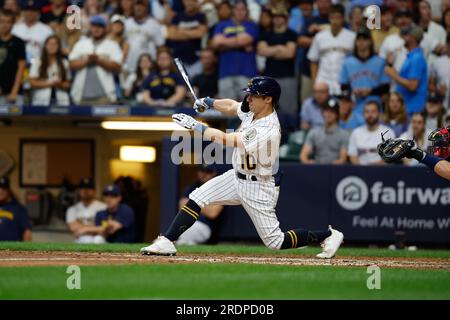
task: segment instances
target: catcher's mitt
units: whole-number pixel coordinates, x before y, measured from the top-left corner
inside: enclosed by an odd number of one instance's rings
[[[385,140],[384,137],[385,132],[382,136],[382,142],[377,147],[377,151],[380,156],[385,162],[390,163],[396,162],[410,155],[410,151],[415,146],[414,141],[410,140],[394,139],[389,139]]]

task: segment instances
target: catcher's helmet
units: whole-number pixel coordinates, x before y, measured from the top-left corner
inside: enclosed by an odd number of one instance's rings
[[[436,129],[429,134],[428,139],[431,142],[427,150],[429,154],[442,158],[447,158],[450,154],[450,126],[439,129]]]
[[[278,103],[281,93],[281,89],[279,84],[275,79],[265,76],[258,76],[251,79],[248,84],[248,87],[242,90],[245,92],[253,95],[268,96],[272,97],[274,106]]]

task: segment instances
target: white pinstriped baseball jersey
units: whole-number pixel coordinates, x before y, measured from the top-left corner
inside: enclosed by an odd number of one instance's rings
[[[192,192],[188,197],[194,201],[202,208],[211,204],[232,205],[242,205],[251,219],[260,237],[266,246],[275,249],[279,249],[284,241],[284,234],[280,228],[275,209],[279,194],[280,187],[275,185],[275,180],[273,176],[278,170],[278,159],[281,134],[280,126],[276,112],[257,120],[253,121],[254,114],[250,112],[246,113],[241,112],[241,103],[238,108],[238,116],[243,121],[239,130],[243,132],[243,143],[246,150],[235,149],[233,155],[233,168],[221,175],[210,180]],[[247,175],[247,179],[241,179],[237,177],[237,171]],[[255,176],[258,181],[251,181],[250,176]]]
[[[240,148],[234,148],[232,165],[234,169],[242,173],[259,176],[270,176],[274,174],[278,171],[278,164],[279,146],[281,138],[281,130],[279,120],[275,111],[271,114],[263,118],[253,121],[254,113],[250,112],[245,113],[241,111],[241,103],[238,107],[238,115],[242,122],[237,132],[242,132],[242,141],[244,145],[244,149]]]

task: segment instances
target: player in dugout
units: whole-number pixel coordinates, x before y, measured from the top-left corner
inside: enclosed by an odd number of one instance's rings
[[[27,209],[18,202],[14,196],[10,188],[10,180],[6,177],[0,177],[0,241],[31,241],[32,237],[30,220],[28,216]]]

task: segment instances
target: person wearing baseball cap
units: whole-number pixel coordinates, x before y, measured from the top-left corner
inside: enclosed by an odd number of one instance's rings
[[[218,223],[218,219],[223,210],[223,205],[210,205],[202,209],[199,219],[195,222],[191,228],[190,228],[179,237],[176,243],[180,245],[194,245],[207,243],[211,244],[217,242]],[[180,210],[186,205],[189,199],[189,194],[193,191],[201,186],[208,181],[217,176],[218,172],[217,164],[208,164],[204,163],[198,165],[196,174],[197,180],[185,189],[179,201],[179,206]]]
[[[401,36],[408,51],[407,56],[399,72],[393,66],[386,66],[385,71],[388,76],[397,83],[396,91],[400,93],[403,96],[407,111],[410,115],[415,112],[421,112],[424,108],[427,95],[428,78],[427,80],[428,70],[427,63],[422,48],[419,46],[424,36],[423,30],[418,25],[411,25],[401,29]]]
[[[446,110],[443,106],[442,102],[444,97],[438,93],[434,92],[430,92],[427,97],[427,100],[424,113],[426,117],[426,125],[427,129],[433,130],[442,127],[444,124],[444,119]]]
[[[342,164],[346,162],[347,158],[347,148],[349,136],[349,133],[343,129],[339,127],[339,101],[333,97],[327,101],[326,105],[322,108],[322,112],[324,120],[323,126],[314,128],[309,131],[300,153],[300,159],[301,163],[310,164]]]
[[[104,243],[105,239],[99,234],[100,230],[95,225],[95,217],[97,212],[106,209],[106,204],[95,199],[96,193],[94,180],[88,177],[87,177],[81,179],[78,186],[78,194],[79,202],[68,208],[66,215],[66,222],[72,234],[76,237],[75,242],[78,243]]]
[[[384,72],[385,61],[376,54],[374,50],[374,45],[370,30],[366,27],[362,27],[357,30],[354,50],[352,55],[345,58],[341,71],[340,80],[341,90],[349,90],[355,97],[355,101],[356,105],[353,114],[355,120],[359,120],[358,126],[364,124],[363,110],[365,104],[368,99],[380,99],[381,96],[388,93],[390,88],[390,80]]]
[[[103,198],[107,209],[97,212],[95,219],[96,226],[102,230],[102,234],[105,238],[107,242],[114,243],[131,243],[135,242],[135,215],[133,209],[120,201],[122,201],[121,191],[118,185],[114,184],[111,184],[104,187],[103,192]]]
[[[35,59],[40,59],[42,49],[46,39],[54,33],[51,27],[39,21],[40,15],[40,5],[38,2],[31,0],[27,0],[21,4],[23,20],[16,23],[12,30],[12,34],[22,39],[26,44],[26,48],[27,62],[30,63]]]
[[[31,226],[31,222],[28,215],[27,209],[16,200],[10,188],[10,181],[8,177],[0,177],[0,241],[31,241],[32,237]]]
[[[106,31],[107,21],[103,15],[95,15],[90,18],[90,36],[81,38],[74,46],[69,55],[70,68],[77,71],[71,89],[71,95],[74,103],[86,105],[105,104],[112,103],[117,101],[116,87],[114,78],[121,70],[121,66],[123,58],[122,50],[117,42],[106,37],[107,33]]]

